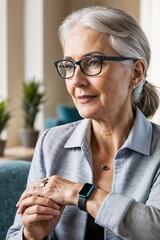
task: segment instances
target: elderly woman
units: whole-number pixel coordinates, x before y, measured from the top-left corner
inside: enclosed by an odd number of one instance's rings
[[[44,239],[61,240],[116,240],[120,239],[133,240],[160,240],[160,127],[146,119],[153,116],[159,104],[159,100],[157,92],[153,85],[146,81],[147,71],[150,60],[150,48],[145,35],[135,19],[120,9],[97,7],[90,7],[75,12],[66,18],[60,27],[60,37],[64,53],[63,59],[54,62],[60,76],[64,79],[68,91],[83,120],[47,130],[40,138],[37,144],[28,180],[28,186],[17,204],[18,210],[13,226],[8,230],[7,240],[40,240]]]

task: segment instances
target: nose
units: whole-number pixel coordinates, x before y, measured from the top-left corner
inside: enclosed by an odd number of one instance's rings
[[[88,85],[88,82],[87,77],[81,70],[80,66],[78,65],[76,65],[74,76],[73,75],[71,82],[72,80],[73,85],[76,87],[83,87]]]

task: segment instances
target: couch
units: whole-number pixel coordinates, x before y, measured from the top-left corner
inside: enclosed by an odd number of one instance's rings
[[[46,129],[60,125],[72,122],[77,121],[81,119],[82,119],[77,110],[74,106],[71,106],[59,104],[59,106],[58,104],[56,108],[57,116],[59,117],[55,118],[49,117],[45,119],[45,123],[43,124],[45,124],[44,128]]]
[[[0,220],[0,240],[5,240],[5,238],[8,228],[12,225],[16,211],[16,204],[21,194],[25,188],[26,186],[27,178],[30,167],[30,163],[29,161],[19,160],[8,160],[4,161],[0,161]]]

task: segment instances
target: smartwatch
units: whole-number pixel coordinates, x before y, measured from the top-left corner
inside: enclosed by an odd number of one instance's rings
[[[87,199],[91,196],[92,193],[95,188],[93,184],[87,183],[85,183],[81,190],[80,189],[78,200],[78,206],[80,210],[86,211],[86,203]]]

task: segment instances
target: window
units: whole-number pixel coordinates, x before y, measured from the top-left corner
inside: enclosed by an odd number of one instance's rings
[[[158,0],[141,0],[140,3],[140,23],[144,31],[148,38],[151,48],[151,60],[150,67],[148,73],[148,78],[147,76],[148,81],[160,88],[160,44],[159,46],[160,38],[160,16],[159,12],[160,6],[160,1]],[[153,119],[154,122],[159,123],[160,123],[160,108],[159,108]]]

